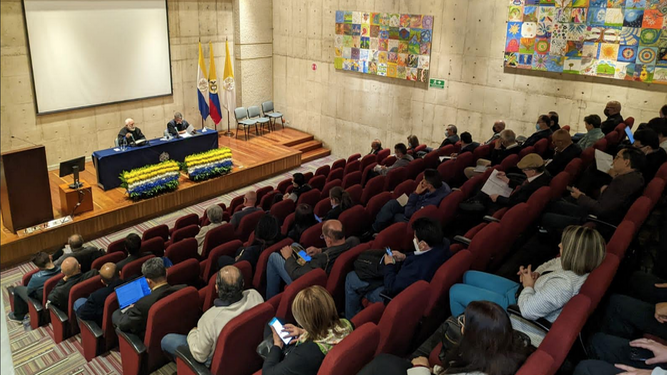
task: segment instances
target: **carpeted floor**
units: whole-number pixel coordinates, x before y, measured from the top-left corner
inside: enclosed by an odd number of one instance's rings
[[[57,345],[54,343],[52,329],[50,325],[26,332],[21,324],[7,321],[7,326],[12,359],[15,373],[19,375],[56,374],[122,374],[120,355],[117,348],[87,363],[82,354],[80,334],[75,336]],[[176,219],[188,213],[195,213],[201,216],[206,208],[211,205],[222,202],[229,204],[231,199],[248,191],[267,186],[275,186],[281,181],[290,177],[293,172],[313,172],[320,166],[330,164],[338,158],[330,156],[303,165],[297,169],[233,192],[137,225],[101,238],[88,241],[90,245],[105,248],[111,242],[124,237],[130,233],[135,232],[141,235],[144,230],[159,224],[166,224],[171,228]],[[6,287],[20,284],[21,276],[35,267],[31,263],[26,263],[0,273],[0,282],[5,313],[2,319],[6,319],[10,306]],[[176,368],[174,363],[169,363],[153,374],[176,374]],[[68,239],[63,238],[63,244]],[[2,342],[7,342],[5,337]],[[232,176],[222,178],[233,178]]]

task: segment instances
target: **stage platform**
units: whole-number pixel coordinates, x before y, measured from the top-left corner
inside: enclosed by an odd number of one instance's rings
[[[70,234],[79,233],[87,239],[93,239],[150,219],[215,197],[257,182],[300,166],[301,164],[330,154],[329,150],[322,148],[321,142],[314,140],[314,136],[289,128],[285,128],[260,136],[253,136],[247,141],[223,136],[219,136],[219,146],[231,148],[234,167],[232,173],[200,183],[191,182],[185,175],[181,175],[180,186],[176,191],[145,200],[134,202],[127,197],[123,188],[117,188],[107,191],[100,189],[97,185],[95,170],[92,162],[86,163],[86,170],[79,176],[93,187],[93,211],[73,215],[73,221],[54,228],[22,236],[12,233],[2,224],[0,235],[0,268],[5,268],[29,259],[38,250],[52,251],[62,247]],[[59,218],[69,214],[60,212],[60,202],[58,186],[64,182],[71,183],[71,177],[59,178],[57,169],[49,172],[54,218]]]

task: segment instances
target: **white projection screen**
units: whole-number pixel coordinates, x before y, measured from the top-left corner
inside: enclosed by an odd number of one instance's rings
[[[23,0],[38,114],[172,94],[168,25],[166,0]]]

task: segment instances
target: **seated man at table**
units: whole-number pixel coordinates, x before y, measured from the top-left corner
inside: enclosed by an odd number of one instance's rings
[[[144,140],[147,138],[143,134],[139,128],[134,126],[134,120],[131,118],[127,118],[125,121],[125,126],[119,131],[118,136],[118,141],[121,145],[124,141],[128,144],[135,144],[139,140]]]
[[[174,115],[174,119],[173,119],[167,123],[167,130],[171,136],[177,137],[187,132],[187,128],[191,125],[185,120],[180,112],[175,112]]]

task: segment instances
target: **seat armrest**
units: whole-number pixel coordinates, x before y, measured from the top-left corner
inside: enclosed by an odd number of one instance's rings
[[[118,336],[123,338],[127,342],[131,345],[137,354],[141,354],[145,353],[147,349],[143,341],[137,335],[129,333],[124,332],[117,328],[115,330]]]
[[[536,320],[530,320],[523,317],[521,313],[518,305],[514,304],[508,306],[507,311],[511,316],[513,315],[525,322],[532,325],[541,330],[545,332],[549,332],[552,325],[553,324],[544,318],[540,318]]]
[[[211,374],[210,369],[203,364],[195,360],[190,351],[188,345],[184,345],[178,347],[175,352],[176,357],[184,362],[194,373],[199,374],[206,375]]]
[[[454,241],[461,243],[465,245],[470,245],[470,244],[472,240],[460,235],[458,235],[453,238]]]
[[[68,321],[68,315],[64,312],[55,306],[51,304],[50,303],[48,309],[56,316],[61,323]]]
[[[390,301],[394,298],[384,293],[380,293],[379,296],[385,300],[385,303],[391,302]]]
[[[95,338],[99,338],[103,336],[103,331],[99,325],[94,321],[88,320],[84,320],[77,317],[80,326],[82,325],[86,327],[87,330],[91,332],[94,336]]]
[[[29,297],[29,301],[32,306],[33,304],[33,306],[37,312],[40,312],[45,309],[41,302],[31,297]]]
[[[585,219],[588,221],[589,221],[593,222],[597,224],[601,224],[609,227],[615,230],[616,228],[617,230],[617,226],[599,219],[594,215],[587,215],[589,216]]]
[[[490,215],[485,215],[483,218],[484,221],[489,222],[500,222],[500,219],[494,217]]]

